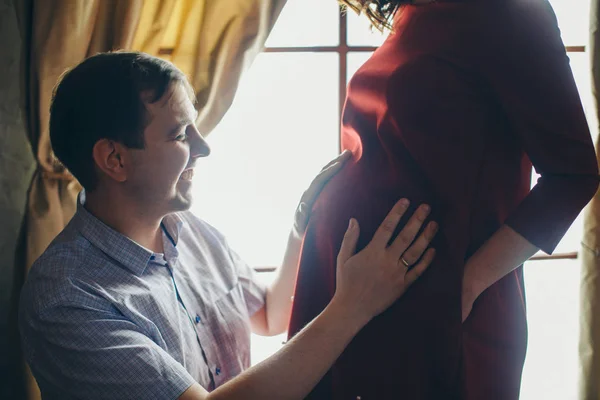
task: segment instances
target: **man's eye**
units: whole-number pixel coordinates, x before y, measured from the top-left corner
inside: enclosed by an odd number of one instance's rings
[[[187,133],[183,133],[178,135],[175,137],[175,140],[180,141],[185,141],[189,138],[188,137]]]

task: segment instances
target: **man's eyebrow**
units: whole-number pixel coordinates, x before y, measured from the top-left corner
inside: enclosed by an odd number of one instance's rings
[[[169,135],[172,136],[176,135],[179,131],[182,128],[189,125],[195,124],[195,120],[198,116],[198,112],[196,110],[194,114],[194,119],[189,119],[191,118],[186,117],[179,119],[178,120],[176,124],[173,128],[168,131]]]

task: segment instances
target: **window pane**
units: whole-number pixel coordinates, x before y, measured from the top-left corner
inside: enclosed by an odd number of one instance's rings
[[[347,84],[352,77],[356,72],[368,59],[372,54],[372,52],[351,52],[353,53],[348,53],[347,58]]]
[[[586,114],[588,118],[592,117],[594,113],[593,106],[594,106],[593,97],[591,89],[591,70],[589,57],[589,53],[568,53],[571,67],[579,92]]]
[[[580,264],[578,260],[557,260],[555,261],[533,261],[525,264],[525,273],[528,328],[528,346],[521,387],[521,400],[561,400],[577,398],[577,383],[579,367],[578,358]]]
[[[348,44],[351,46],[380,46],[387,36],[387,33],[382,33],[376,30],[372,29],[369,20],[364,15],[360,16],[350,10],[347,13],[347,25],[348,29],[347,36]]]
[[[336,1],[332,0],[288,0],[266,43],[267,47],[321,46],[334,46],[339,44],[339,7]]]
[[[198,163],[199,175],[195,182],[195,203],[192,210],[223,232],[228,238],[232,246],[251,266],[274,266],[280,264],[295,209],[302,193],[323,166],[338,153],[338,55],[331,53],[301,53],[287,54],[265,53],[259,56],[243,79],[233,107],[209,138],[213,153]]]
[[[590,0],[549,0],[557,16],[558,21],[563,41],[567,45],[586,45],[589,41],[588,37]]]

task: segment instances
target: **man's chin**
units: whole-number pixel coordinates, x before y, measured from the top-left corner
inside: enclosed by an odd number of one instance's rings
[[[193,197],[189,194],[183,194],[179,193],[170,203],[171,212],[175,212],[186,211],[190,209],[192,205],[193,201]]]

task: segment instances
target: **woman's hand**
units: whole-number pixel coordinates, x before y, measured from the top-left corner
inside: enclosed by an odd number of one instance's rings
[[[408,288],[426,269],[434,258],[435,250],[428,247],[437,230],[437,224],[431,221],[422,234],[414,240],[429,212],[429,206],[423,205],[416,211],[391,245],[388,244],[397,225],[408,208],[408,200],[402,198],[393,208],[376,232],[370,243],[359,253],[355,254],[357,241],[359,236],[359,227],[357,221],[352,219],[343,240],[337,261],[337,286],[332,305],[342,305],[353,310],[365,323],[386,309],[402,295]]]
[[[465,321],[469,316],[472,310],[475,299],[479,296],[471,295],[470,295],[468,291],[463,290],[462,299],[461,298],[462,306],[462,322],[464,323]]]
[[[527,260],[540,249],[524,237],[507,225],[502,225],[467,261],[464,268],[462,290],[462,319],[464,323],[472,312],[473,306],[480,295],[490,287]]]

